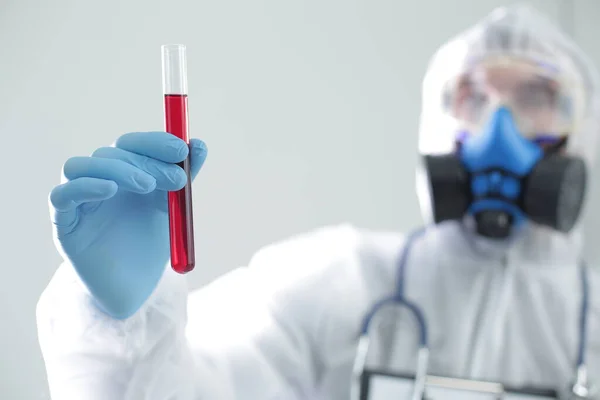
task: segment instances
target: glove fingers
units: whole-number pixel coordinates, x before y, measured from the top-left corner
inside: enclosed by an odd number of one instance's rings
[[[146,172],[122,160],[91,157],[73,157],[66,162],[63,168],[64,176],[69,180],[86,177],[102,179],[114,181],[118,186],[121,189],[136,193],[144,194],[152,192],[156,187],[156,179]]]
[[[104,147],[96,150],[91,157],[118,160],[123,161],[145,172],[151,176],[156,180],[156,189],[166,191],[175,191],[180,189],[187,183],[187,178],[184,170],[177,165],[164,162],[118,148],[110,147]]]
[[[203,165],[207,156],[207,149],[206,144],[202,141],[198,139],[191,139],[190,142],[191,172],[192,180],[196,177]]]
[[[189,155],[189,149],[187,145],[184,141],[169,133],[163,132],[134,132],[125,134],[118,138],[114,147],[165,162],[170,163],[177,163],[182,161]]]
[[[69,226],[76,222],[77,216],[77,208],[84,203],[103,201],[111,198],[117,193],[118,187],[115,182],[108,180],[86,177],[82,177],[57,186],[52,190],[49,196],[49,200],[51,208],[52,220],[57,226]]]

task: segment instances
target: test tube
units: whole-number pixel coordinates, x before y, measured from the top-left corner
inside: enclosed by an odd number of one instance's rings
[[[187,98],[188,93],[187,82],[186,46],[179,44],[162,46],[162,59],[165,129],[169,133],[185,141],[189,147]],[[190,159],[189,155],[184,161],[178,164],[186,173],[188,180],[184,188],[178,191],[168,193],[168,206],[171,264],[173,270],[181,274],[187,273],[194,269],[195,263],[191,180],[190,173]]]

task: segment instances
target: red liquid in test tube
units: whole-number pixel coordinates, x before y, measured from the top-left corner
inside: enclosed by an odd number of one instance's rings
[[[165,130],[183,140],[189,145],[187,101],[187,80],[186,49],[184,45],[164,45],[162,49],[163,83],[165,121]],[[174,271],[182,274],[192,271],[195,266],[195,258],[193,224],[192,193],[190,171],[190,159],[189,155],[179,166],[183,168],[188,177],[188,181],[184,188],[175,192],[168,192],[168,205],[171,265]]]

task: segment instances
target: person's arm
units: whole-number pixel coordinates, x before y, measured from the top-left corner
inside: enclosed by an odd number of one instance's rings
[[[344,259],[343,254],[352,254],[353,231],[344,228],[322,231],[266,248],[255,256],[248,267],[234,271],[191,295],[186,317],[187,294],[184,277],[177,275],[168,269],[155,293],[138,313],[124,321],[113,320],[97,310],[76,275],[65,264],[55,276],[38,303],[38,322],[41,347],[45,359],[52,399],[102,400],[106,399],[185,400],[215,399],[224,400],[284,399],[288,400],[310,398],[325,368],[322,361],[328,350],[325,331],[331,324],[329,312],[340,307],[331,307],[329,303],[337,300],[330,295],[340,283],[340,266],[356,260]]]
[[[118,400],[159,399],[171,399],[153,391],[161,388],[153,386],[164,384],[164,379],[170,379],[169,389],[177,388],[178,392],[173,399],[186,400],[195,398],[181,396],[193,382],[183,376],[177,377],[192,364],[185,357],[188,352],[183,348],[186,319],[185,312],[187,293],[185,278],[167,269],[156,291],[141,309],[131,318],[124,320],[112,319],[97,308],[91,296],[70,265],[62,264],[39,300],[37,307],[37,321],[39,342],[45,362],[51,398],[56,400],[69,399],[91,400],[110,399]],[[159,380],[151,380],[151,375],[161,375]]]

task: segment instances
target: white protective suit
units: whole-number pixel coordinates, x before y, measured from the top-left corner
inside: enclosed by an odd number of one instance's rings
[[[188,296],[185,278],[167,269],[156,292],[136,315],[124,321],[113,320],[97,310],[71,266],[62,264],[39,301],[37,313],[40,340],[53,400],[107,400],[193,400],[348,399],[352,368],[363,318],[375,303],[395,290],[398,259],[406,239],[402,234],[369,232],[346,225],[326,228],[268,246],[256,254],[247,267],[236,270]],[[578,323],[582,289],[577,267],[580,250],[576,234],[564,235],[529,224],[510,248],[501,249],[471,235],[458,221],[433,226],[414,242],[406,266],[405,295],[424,310],[428,324],[431,349],[430,373],[490,380],[518,386],[566,387],[573,379],[579,334]],[[589,156],[583,151],[597,131],[597,88],[592,66],[561,36],[541,26],[527,9],[512,8],[494,14],[441,49],[434,59],[426,78],[421,141],[422,153],[439,151],[439,137],[431,148],[431,118],[436,117],[430,91],[440,94],[444,79],[460,63],[494,49],[491,39],[498,32],[508,33],[509,49],[524,52],[534,49],[562,66],[566,61],[585,84],[586,113],[576,137],[569,141],[569,150]],[[600,284],[598,273],[591,271],[589,284],[591,293],[586,354],[591,378],[600,384]],[[414,367],[417,343],[414,323],[407,319],[398,321],[393,353],[395,367],[410,370]],[[444,57],[453,53],[454,66]]]

